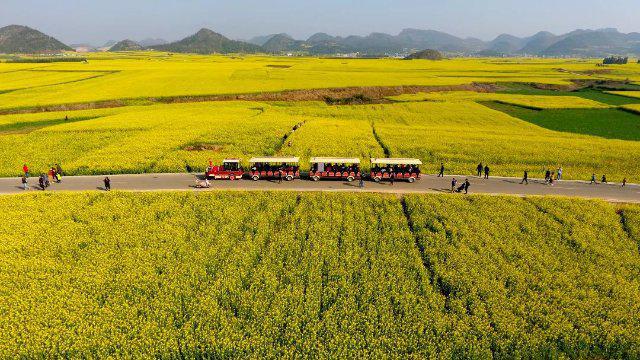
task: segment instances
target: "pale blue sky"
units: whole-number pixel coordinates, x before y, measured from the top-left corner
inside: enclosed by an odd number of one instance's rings
[[[333,35],[366,34],[373,32],[385,32],[395,34],[407,27],[439,30],[463,37],[472,36],[487,40],[503,33],[525,36],[544,29],[558,34],[580,28],[592,28],[615,27],[624,32],[640,31],[640,0],[486,0],[482,1],[460,0],[324,0],[320,1],[294,0],[59,0],[0,0],[0,25],[21,24],[35,27],[68,43],[88,42],[99,44],[111,39],[120,40],[127,38],[138,40],[149,37],[156,37],[174,40],[190,34],[202,27],[207,27],[230,37],[246,39],[256,35],[285,32],[297,38],[305,38],[316,32],[326,32]]]

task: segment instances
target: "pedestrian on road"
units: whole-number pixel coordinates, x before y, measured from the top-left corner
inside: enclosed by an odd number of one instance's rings
[[[596,176],[597,175],[593,174],[592,173],[591,180],[590,184],[597,184],[596,177]]]
[[[29,189],[28,182],[28,178],[25,176],[23,176],[21,180],[22,186],[24,190],[28,190]]]
[[[359,188],[362,189],[363,189],[365,185],[364,182],[364,173],[362,173],[359,182]]]
[[[394,185],[395,177],[395,172],[392,172],[390,175],[390,185],[392,186]]]
[[[29,176],[29,169],[27,165],[28,164],[23,164],[23,170],[24,176],[28,178]]]
[[[545,183],[548,183],[550,178],[551,178],[551,172],[550,170],[546,170],[545,175]]]
[[[451,193],[454,193],[456,189],[457,183],[457,179],[453,178],[451,184]]]
[[[482,176],[482,174],[484,167],[482,163],[480,163],[479,165],[478,163],[477,170],[477,176],[480,177]]]
[[[45,174],[41,174],[39,177],[39,184],[42,191],[44,191],[46,188],[46,181],[45,183],[46,176]]]
[[[279,170],[278,183],[280,184],[282,183],[283,177],[283,170],[281,169]]]
[[[552,172],[549,178],[549,182],[548,182],[550,186],[553,186],[554,182],[554,172]]]
[[[563,170],[561,166],[557,171],[557,179],[558,181],[562,180]]]
[[[466,179],[464,184],[464,188],[465,194],[468,194],[469,188],[471,185],[468,179]]]
[[[445,168],[443,163],[441,163],[440,170],[438,176],[439,177],[444,177],[444,174]]]
[[[61,183],[62,181],[62,177],[61,173],[57,172],[56,173],[55,178],[57,183]]]
[[[55,164],[56,170],[56,172],[60,174],[60,175],[64,175],[63,170],[59,164]]]
[[[105,177],[103,181],[104,183],[105,191],[110,191],[111,189],[111,181],[109,177]]]
[[[601,183],[606,184],[607,182],[606,175],[602,175]]]
[[[489,179],[490,169],[488,165],[486,167],[485,165],[484,172],[484,179]]]
[[[626,187],[627,181],[627,180],[628,179],[624,178],[622,183],[622,187]]]
[[[525,170],[524,173],[523,178],[520,184],[524,184],[528,185],[528,171]]]

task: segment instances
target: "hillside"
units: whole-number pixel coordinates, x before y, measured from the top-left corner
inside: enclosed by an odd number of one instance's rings
[[[73,51],[73,49],[54,38],[34,29],[25,26],[17,25],[10,25],[0,29],[0,53],[22,53],[26,54],[39,53],[48,53],[66,51]]]
[[[211,30],[203,28],[195,34],[179,41],[167,44],[152,46],[154,50],[181,53],[212,54],[243,53],[256,53],[262,50],[260,46],[239,41],[231,40]]]
[[[290,36],[286,34],[277,34],[269,39],[267,42],[262,45],[262,47],[266,52],[273,53],[281,53],[291,51],[299,51],[303,49],[304,41],[299,41],[294,39]]]
[[[428,49],[426,50],[420,51],[412,54],[406,57],[405,56],[405,60],[414,60],[418,59],[429,60],[442,60],[443,58],[442,54],[439,52],[435,50]]]
[[[135,51],[138,51],[143,50],[143,47],[139,44],[131,40],[127,39],[119,42],[111,47],[109,50],[111,52]]]

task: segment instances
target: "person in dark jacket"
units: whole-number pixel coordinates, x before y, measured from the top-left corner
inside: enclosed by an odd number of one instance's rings
[[[46,184],[45,180],[46,176],[45,174],[41,174],[39,177],[38,181],[42,191],[44,191],[46,188]]]
[[[521,184],[527,184],[528,186],[528,171],[524,171],[523,180],[522,178]]]
[[[111,189],[111,181],[109,177],[105,177],[103,181],[104,183],[105,191],[110,191]]]
[[[464,184],[464,188],[465,194],[468,194],[469,189],[471,185],[468,179],[466,179]]]
[[[445,168],[443,163],[441,163],[440,170],[438,176],[439,177],[444,177],[444,174]]]
[[[457,183],[457,179],[453,178],[451,184],[451,193],[454,193],[456,189]]]
[[[482,176],[482,173],[484,168],[482,163],[480,163],[479,165],[478,163],[477,170],[477,176],[480,177]]]
[[[490,169],[488,165],[486,167],[485,165],[484,172],[484,179],[489,179]]]

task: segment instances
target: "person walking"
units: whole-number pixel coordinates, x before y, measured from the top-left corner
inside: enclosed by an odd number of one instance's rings
[[[482,174],[484,167],[482,163],[479,163],[477,167],[477,176],[480,177],[482,176]]]
[[[468,194],[469,189],[471,185],[468,179],[466,179],[464,184],[464,188],[465,194]]]
[[[57,183],[61,183],[62,181],[62,177],[61,173],[57,172],[56,171],[55,179]]]
[[[60,175],[64,175],[63,170],[59,164],[55,164],[56,172],[60,174]]]
[[[562,167],[559,167],[557,171],[557,179],[558,181],[562,180],[563,172],[563,171]]]
[[[39,185],[42,191],[45,191],[46,187],[45,178],[46,178],[45,174],[41,174],[39,177]]]
[[[554,175],[555,175],[553,171],[550,175],[549,180],[548,182],[550,186],[553,186],[554,182]]]
[[[111,181],[109,177],[107,177],[109,176],[105,177],[103,181],[104,183],[105,192],[106,191],[111,191]]]
[[[283,179],[283,171],[281,168],[278,173],[278,183],[281,184]]]
[[[622,187],[626,187],[627,181],[627,180],[628,179],[624,178],[622,183]]]
[[[545,183],[548,183],[551,176],[551,171],[547,169],[545,173]]]
[[[23,164],[23,172],[24,176],[28,178],[29,176],[29,169],[27,165],[28,164]]]
[[[440,170],[438,176],[439,177],[444,177],[445,167],[444,168],[444,163],[441,163]]]
[[[457,179],[455,178],[453,178],[451,182],[451,193],[454,193],[456,189],[457,183]]]
[[[28,190],[29,189],[28,182],[28,178],[25,176],[23,176],[21,180],[22,186],[24,190]]]
[[[486,167],[485,165],[484,172],[484,179],[489,179],[490,169],[488,165]]]
[[[362,189],[363,189],[365,185],[364,182],[364,174],[365,173],[361,174],[359,182],[359,188]]]
[[[606,175],[602,175],[601,183],[606,184],[607,184],[607,180]]]
[[[523,178],[520,184],[524,184],[528,185],[528,171],[525,170],[524,173]]]
[[[392,186],[394,185],[395,177],[395,172],[392,172],[390,175],[390,185]]]
[[[590,184],[597,184],[596,179],[596,175],[594,174],[592,174]]]

